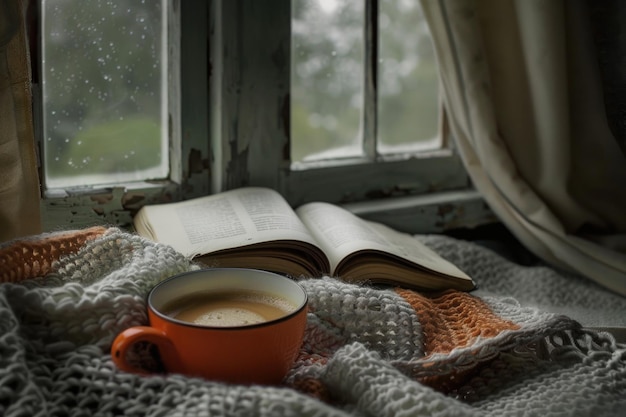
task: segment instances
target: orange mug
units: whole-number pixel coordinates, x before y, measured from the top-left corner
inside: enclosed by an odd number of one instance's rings
[[[161,360],[166,372],[177,373],[230,383],[275,385],[281,382],[293,364],[300,348],[305,331],[308,299],[305,291],[297,282],[284,276],[260,270],[233,268],[214,268],[183,273],[169,278],[156,285],[150,292],[147,299],[149,326],[137,326],[126,329],[117,336],[111,347],[112,361],[123,371],[144,374],[148,372],[127,359],[127,354],[136,343],[147,342],[156,345]],[[248,311],[239,305],[231,304],[231,298],[240,295],[249,302],[250,294],[268,296],[272,306],[278,299],[282,311],[269,318]],[[217,308],[207,313],[196,314],[198,310],[206,307],[225,294],[229,295]],[[190,322],[188,317],[183,316],[183,310],[194,311],[196,322]],[[253,320],[246,315],[251,313]]]

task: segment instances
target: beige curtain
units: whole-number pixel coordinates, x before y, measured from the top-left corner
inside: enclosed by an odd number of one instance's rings
[[[31,83],[27,37],[25,31],[25,6],[20,0],[0,0],[0,242],[27,235],[41,232],[39,183],[34,144],[31,92]]]
[[[532,251],[552,264],[584,275],[612,290],[626,295],[626,159],[608,126],[595,48],[589,25],[587,3],[581,0],[422,0],[424,12],[431,28],[439,62],[445,110],[451,133],[473,182],[493,210],[515,235]]]

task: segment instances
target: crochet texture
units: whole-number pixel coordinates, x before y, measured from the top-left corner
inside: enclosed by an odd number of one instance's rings
[[[309,295],[310,309],[305,339],[296,362],[281,386],[239,386],[163,373],[147,377],[117,371],[108,352],[115,335],[129,326],[146,324],[145,298],[151,286],[169,276],[199,267],[169,247],[114,228],[96,228],[36,236],[0,245],[0,382],[0,415],[7,416],[349,416],[504,416],[508,415],[575,416],[618,416],[626,405],[626,347],[615,342],[611,334],[584,330],[576,320],[534,306],[580,303],[584,309],[595,306],[619,314],[626,311],[626,301],[576,277],[562,275],[547,267],[521,267],[477,245],[440,236],[417,237],[474,277],[482,289],[478,295],[453,291],[421,293],[405,289],[350,285],[330,277],[301,279],[301,283]],[[153,348],[137,352],[137,359],[148,368],[159,369]]]

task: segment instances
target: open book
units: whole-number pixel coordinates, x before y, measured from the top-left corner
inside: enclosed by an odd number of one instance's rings
[[[451,263],[445,260],[413,237],[380,224],[364,220],[336,205],[318,202],[304,204],[294,211],[279,193],[268,188],[248,187],[181,202],[144,206],[133,219],[136,232],[157,242],[166,243],[183,254],[210,267],[239,267],[261,269],[280,273],[294,277],[330,275],[351,282],[398,285],[412,288],[437,290],[450,288],[468,291],[475,287],[473,280]]]

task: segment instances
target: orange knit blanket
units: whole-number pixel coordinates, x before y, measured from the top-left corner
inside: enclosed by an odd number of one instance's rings
[[[302,278],[301,283],[309,295],[310,309],[306,333],[299,357],[281,386],[236,386],[177,375],[160,373],[148,378],[116,370],[109,355],[110,344],[118,332],[130,326],[146,324],[145,297],[152,286],[170,275],[200,267],[169,247],[114,228],[95,227],[89,229],[40,235],[0,245],[0,415],[257,415],[262,416],[293,415],[382,416],[415,415],[616,415],[626,403],[626,349],[609,334],[583,330],[576,320],[523,304],[506,294],[498,294],[498,283],[540,277],[536,283],[570,278],[546,268],[535,269],[516,266],[481,247],[441,236],[424,239],[429,246],[471,272],[480,285],[492,291],[478,295],[454,291],[423,293],[401,288],[373,287],[347,284],[333,277]],[[605,308],[626,310],[626,300],[578,283],[586,289],[588,298],[603,301]],[[158,356],[153,348],[137,354],[144,365],[158,370]],[[510,292],[520,291],[509,283]]]

